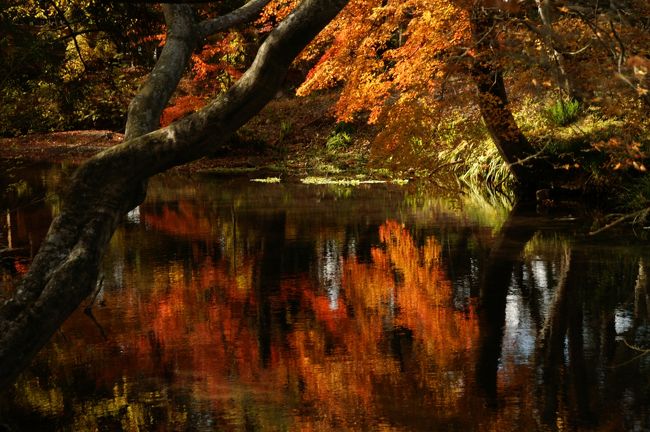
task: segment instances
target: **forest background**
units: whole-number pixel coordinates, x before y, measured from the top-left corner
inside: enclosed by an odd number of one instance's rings
[[[631,211],[645,211],[650,200],[650,182],[645,174],[650,137],[648,125],[650,50],[650,6],[645,0],[525,0],[521,1],[419,0],[354,0],[295,60],[278,97],[202,167],[232,173],[255,169],[330,177],[338,176],[447,179],[481,188],[511,190],[515,183],[525,184],[534,178],[533,190],[554,190]],[[165,26],[160,5],[89,0],[5,1],[0,8],[0,66],[6,72],[0,83],[0,136],[9,137],[52,131],[103,130],[123,133],[129,103],[153,67],[165,43]],[[275,25],[297,5],[297,0],[272,0],[251,20],[205,38],[191,56],[191,64],[159,121],[162,127],[203,106],[209,98],[228,89],[252,63],[257,49]],[[195,4],[196,12],[201,19],[223,15],[247,3],[241,0]],[[45,145],[52,140],[30,135],[32,145]]]

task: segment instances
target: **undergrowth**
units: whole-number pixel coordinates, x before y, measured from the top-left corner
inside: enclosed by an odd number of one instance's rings
[[[573,123],[578,119],[580,112],[580,104],[577,100],[561,98],[557,100],[550,106],[544,110],[544,115],[551,124],[557,126],[567,126]]]

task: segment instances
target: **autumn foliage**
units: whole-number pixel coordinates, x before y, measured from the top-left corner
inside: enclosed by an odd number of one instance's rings
[[[315,64],[296,93],[303,95],[322,90],[337,88],[341,91],[335,110],[338,120],[367,122],[379,126],[375,149],[397,159],[422,157],[422,150],[411,145],[416,140],[441,149],[449,136],[438,138],[435,131],[462,116],[466,124],[459,127],[467,140],[473,140],[471,123],[480,122],[473,69],[478,63],[504,73],[512,111],[531,98],[539,101],[566,97],[562,73],[569,77],[571,97],[577,93],[585,105],[606,115],[625,116],[631,129],[622,139],[631,147],[644,133],[644,107],[649,103],[647,72],[650,48],[650,39],[647,27],[648,5],[642,1],[630,2],[625,10],[631,14],[638,14],[635,19],[613,19],[611,11],[595,3],[592,10],[569,5],[562,1],[550,2],[552,22],[542,22],[536,2],[477,2],[446,0],[369,1],[353,0],[343,12],[303,54],[303,59]],[[492,23],[477,33],[477,22],[489,15]],[[562,66],[565,70],[559,70],[553,52],[564,53]],[[451,144],[457,146],[462,138],[451,138]],[[551,41],[545,36],[550,31]]]

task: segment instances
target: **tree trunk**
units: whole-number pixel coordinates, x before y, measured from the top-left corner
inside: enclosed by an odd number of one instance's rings
[[[504,161],[508,164],[514,177],[522,184],[530,184],[533,179],[531,175],[531,162],[526,163],[521,161],[534,154],[534,150],[519,128],[510,110],[501,68],[496,59],[495,49],[498,43],[494,37],[496,31],[494,13],[484,8],[476,7],[471,12],[470,21],[476,54],[475,60],[471,70],[478,92],[478,104],[490,135]]]
[[[304,0],[265,40],[250,68],[230,90],[216,98],[204,108],[165,128],[130,139],[91,158],[77,170],[63,199],[60,213],[55,219],[28,273],[20,284],[14,296],[0,308],[0,388],[10,384],[63,322],[93,290],[101,257],[117,225],[125,213],[139,203],[143,197],[140,185],[149,177],[170,168],[196,159],[210,152],[215,146],[224,141],[265,106],[278,90],[292,61],[328,22],[347,4],[347,0]]]
[[[566,70],[566,61],[563,54],[557,50],[553,38],[555,34],[553,27],[553,21],[551,11],[551,0],[535,0],[542,23],[544,27],[544,34],[543,41],[549,50],[551,59],[554,63],[555,69],[556,80],[558,84],[564,91],[569,98],[578,100],[574,84],[571,79]]]
[[[193,51],[198,43],[194,10],[190,5],[162,5],[167,28],[165,45],[155,65],[146,82],[140,89],[129,105],[127,121],[124,140],[127,141],[153,131],[159,127],[161,114],[169,101],[179,82],[185,69],[189,63]]]

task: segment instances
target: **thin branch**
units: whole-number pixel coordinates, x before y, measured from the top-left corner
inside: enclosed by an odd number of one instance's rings
[[[198,28],[197,30],[199,37],[204,38],[210,35],[250,21],[271,1],[269,0],[254,0],[247,3],[241,7],[225,15],[216,18],[203,21],[198,24]]]
[[[510,166],[517,165],[522,165],[527,162],[538,157],[544,153],[548,145],[547,143],[547,145],[537,152],[522,159],[517,159],[516,161],[509,164]]]
[[[596,235],[617,225],[627,220],[632,219],[636,220],[640,219],[645,218],[650,214],[650,207],[632,213],[626,214],[616,219],[612,222],[594,231],[590,231],[588,234],[592,236]]]
[[[618,68],[618,72],[621,73],[622,69],[622,65],[625,57],[625,53],[626,53],[625,47],[616,30],[613,22],[610,18],[609,22],[611,31],[612,31],[614,37],[618,44],[620,49],[620,53],[618,55],[617,64]]]
[[[104,287],[104,279],[103,275],[97,284],[96,283],[96,288],[91,300],[88,305],[84,308],[84,312],[87,314],[92,314],[92,308],[97,297]]]
[[[81,62],[85,71],[87,67],[82,55],[80,47],[76,37],[75,32],[71,24],[65,16],[65,14],[58,6],[54,0],[48,0],[48,3],[50,3],[57,13],[57,14],[63,21],[70,32],[73,41],[78,55]]]
[[[588,42],[584,47],[579,49],[575,51],[562,51],[562,54],[574,56],[579,54],[585,51],[589,48],[591,47],[591,42]]]
[[[106,31],[98,28],[93,28],[95,29],[87,29],[83,30],[75,31],[71,33],[52,39],[53,42],[57,42],[63,40],[72,38],[73,39],[77,37],[75,36],[79,36],[92,33],[98,33]]]
[[[626,361],[622,363],[611,366],[611,368],[616,368],[620,367],[625,366],[650,353],[650,349],[645,349],[629,343],[625,338],[622,338],[623,343],[630,349],[640,353]]]
[[[607,43],[600,35],[606,33],[606,31],[590,20],[580,9],[575,7],[569,6],[569,10],[570,9],[577,13],[577,14],[583,22],[585,24],[591,29],[592,33],[595,37],[601,44],[604,48],[610,52],[613,58],[618,59],[618,55],[615,49],[613,48],[611,43]]]

